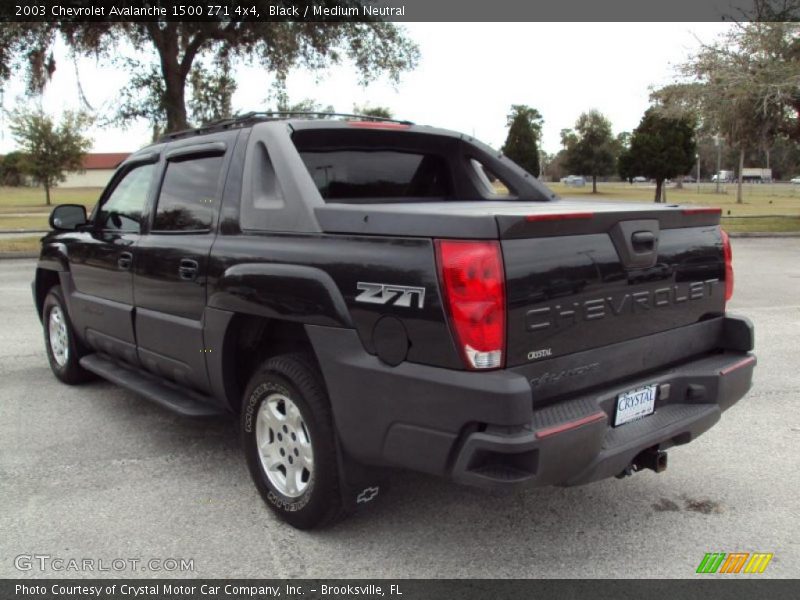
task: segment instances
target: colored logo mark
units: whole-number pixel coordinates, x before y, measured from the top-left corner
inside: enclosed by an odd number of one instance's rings
[[[706,553],[696,570],[697,573],[708,574],[718,573],[721,574],[737,574],[741,573],[754,574],[758,574],[763,573],[774,556],[773,553],[740,553]]]

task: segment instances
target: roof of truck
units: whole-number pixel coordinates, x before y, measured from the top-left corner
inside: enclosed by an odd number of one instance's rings
[[[416,125],[412,121],[346,113],[318,112],[249,112],[226,119],[213,122],[203,126],[166,134],[160,138],[158,142],[167,142],[227,130],[249,127],[259,123],[268,122],[283,122],[288,124],[294,129],[355,128],[402,131],[407,130],[419,131],[421,129],[428,133],[461,136],[460,133],[447,130]]]

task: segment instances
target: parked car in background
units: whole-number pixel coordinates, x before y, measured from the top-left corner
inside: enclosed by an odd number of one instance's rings
[[[647,178],[643,176],[637,176],[632,179],[633,184],[634,183],[644,183],[649,182]]]
[[[734,172],[729,170],[722,170],[716,174],[712,176],[711,181],[714,182],[719,182],[723,183],[732,182],[734,179]]]
[[[586,180],[583,176],[570,175],[560,180],[568,186],[577,187],[582,187],[586,185]]]
[[[795,184],[800,184],[800,176],[796,176],[790,180],[790,183]]]
[[[682,178],[683,183],[694,183],[696,182],[695,178],[691,175],[687,175]]]

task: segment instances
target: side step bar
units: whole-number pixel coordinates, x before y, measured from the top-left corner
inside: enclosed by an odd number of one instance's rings
[[[103,378],[137,393],[154,402],[180,415],[191,417],[206,417],[227,414],[222,408],[214,405],[213,399],[200,393],[185,389],[145,372],[123,364],[99,354],[90,354],[80,359],[80,365],[87,370],[92,372]]]

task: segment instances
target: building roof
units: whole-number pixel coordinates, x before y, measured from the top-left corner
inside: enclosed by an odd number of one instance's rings
[[[89,153],[84,156],[83,161],[83,168],[87,170],[95,170],[114,169],[131,154],[123,151],[122,153]]]

